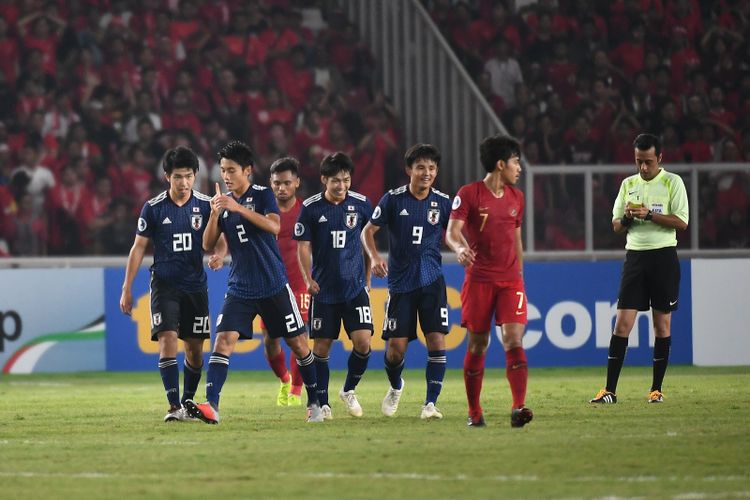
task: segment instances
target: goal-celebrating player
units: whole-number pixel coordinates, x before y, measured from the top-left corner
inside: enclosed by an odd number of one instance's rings
[[[409,183],[384,194],[362,234],[362,242],[370,258],[372,273],[379,277],[387,277],[389,292],[386,315],[382,332],[383,339],[387,340],[384,366],[391,385],[382,403],[381,410],[385,416],[395,416],[405,384],[401,376],[404,365],[404,358],[409,342],[417,338],[417,318],[424,333],[428,354],[426,373],[427,393],[421,413],[421,419],[439,419],[444,416],[435,406],[442,387],[446,366],[445,335],[449,330],[446,288],[442,270],[440,247],[451,211],[450,197],[432,187],[437,175],[441,156],[437,148],[428,144],[415,144],[405,154],[406,173],[409,177]],[[382,227],[387,227],[389,246],[388,261],[383,260],[376,248],[374,234]]]
[[[202,348],[204,340],[210,338],[210,329],[206,273],[203,266],[202,238],[210,212],[210,198],[192,189],[199,166],[198,159],[194,152],[184,146],[168,150],[161,163],[170,188],[144,204],[139,217],[136,234],[128,258],[120,302],[120,310],[130,316],[133,307],[132,284],[145,254],[149,240],[154,242],[154,261],[151,267],[150,300],[152,340],[159,343],[159,367],[169,406],[165,421],[182,421],[190,418],[183,406],[186,400],[193,398],[200,380],[203,361]],[[176,357],[178,349],[178,338],[183,341],[185,350],[183,394],[181,399],[179,392],[179,369]]]
[[[307,334],[291,288],[288,283],[275,237],[279,231],[279,210],[272,192],[266,188],[251,183],[250,178],[254,162],[254,153],[246,144],[234,140],[219,151],[221,175],[230,193],[222,194],[216,184],[216,194],[211,200],[211,211],[203,239],[204,248],[212,250],[222,232],[225,236],[232,258],[228,288],[216,328],[217,334],[207,373],[206,403],[198,404],[189,399],[184,402],[189,414],[211,424],[219,424],[219,397],[228,374],[229,360],[239,338],[252,338],[252,320],[259,314],[267,327],[269,336],[276,338],[283,337],[296,356],[308,395],[308,422],[319,422],[323,420],[317,398],[316,376],[312,353],[307,344]]]
[[[339,395],[351,416],[362,417],[363,411],[354,391],[367,368],[373,329],[369,295],[370,270],[369,259],[364,255],[360,238],[361,232],[372,213],[370,202],[366,197],[349,189],[354,168],[352,160],[341,151],[325,156],[321,163],[320,170],[324,191],[305,200],[295,230],[294,238],[298,241],[298,254],[302,272],[312,298],[310,313],[310,335],[313,339],[318,385],[318,396],[325,419],[333,418],[328,402],[329,354],[333,341],[339,337],[341,322],[353,344],[353,348],[348,360],[347,377]]]

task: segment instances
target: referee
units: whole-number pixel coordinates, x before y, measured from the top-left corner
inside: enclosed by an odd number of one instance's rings
[[[652,308],[655,339],[653,358],[653,380],[648,399],[649,403],[663,403],[662,384],[668,363],[671,343],[670,328],[672,311],[677,310],[680,278],[680,266],[676,251],[676,230],[685,230],[688,224],[689,214],[687,194],[682,178],[661,168],[661,144],[659,138],[650,134],[640,134],[634,141],[635,162],[639,172],[623,180],[613,208],[613,230],[617,233],[626,233],[626,256],[622,272],[617,308],[616,323],[609,347],[606,386],[589,403],[610,404],[617,402],[616,388],[626,352],[629,335],[636,319],[637,312]]]

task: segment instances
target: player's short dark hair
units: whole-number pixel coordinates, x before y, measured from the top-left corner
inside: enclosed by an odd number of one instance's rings
[[[162,166],[163,169],[166,174],[171,174],[175,168],[188,168],[192,169],[194,173],[198,171],[199,167],[199,163],[197,155],[189,148],[184,146],[179,146],[167,151],[163,157]]]
[[[222,147],[217,154],[219,161],[223,158],[233,161],[242,167],[243,169],[247,167],[253,167],[255,163],[255,153],[248,145],[243,142],[235,140]]]
[[[652,134],[647,133],[643,133],[638,135],[635,139],[633,143],[634,148],[643,151],[647,151],[653,147],[655,151],[657,158],[661,153],[661,140],[656,136]]]
[[[299,169],[300,165],[298,159],[288,156],[290,157],[283,157],[276,160],[272,164],[270,168],[271,174],[279,174],[286,171],[292,172],[291,173],[296,176],[299,176]]]
[[[346,154],[340,151],[328,155],[321,161],[320,168],[320,175],[327,177],[332,177],[343,171],[353,175],[354,171],[354,165],[350,157]]]
[[[480,160],[482,165],[486,171],[491,173],[495,170],[497,162],[501,160],[507,162],[513,157],[516,156],[520,158],[521,154],[521,150],[519,142],[508,136],[496,135],[484,138],[480,144]]]
[[[437,147],[431,144],[417,143],[409,148],[406,152],[404,157],[405,165],[410,168],[417,160],[422,159],[433,161],[438,167],[441,159],[441,154]]]

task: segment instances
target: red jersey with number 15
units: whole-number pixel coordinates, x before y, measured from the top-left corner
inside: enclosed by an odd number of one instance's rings
[[[294,205],[289,211],[285,212],[280,210],[280,231],[277,239],[279,248],[289,281],[290,286],[295,293],[306,288],[302,274],[299,267],[297,255],[297,241],[293,239],[294,228],[301,210],[302,204],[301,200],[296,199]]]
[[[476,251],[476,259],[474,264],[466,269],[466,279],[478,282],[510,282],[522,280],[520,261],[516,249],[516,229],[521,226],[525,203],[523,192],[512,186],[505,186],[503,196],[499,198],[494,195],[481,180],[461,187],[454,199],[450,218],[465,221],[464,234],[472,250]]]

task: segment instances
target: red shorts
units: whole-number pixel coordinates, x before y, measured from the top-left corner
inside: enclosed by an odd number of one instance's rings
[[[462,313],[462,326],[475,333],[491,331],[491,320],[494,314],[496,326],[511,323],[527,324],[527,303],[524,285],[523,281],[505,282],[478,282],[465,280],[461,291]]]
[[[307,288],[301,288],[294,291],[295,300],[299,309],[299,311],[305,324],[307,324],[309,320],[308,318],[309,314],[310,299],[310,295],[307,291]],[[260,326],[262,330],[266,331],[266,326],[261,317]]]

